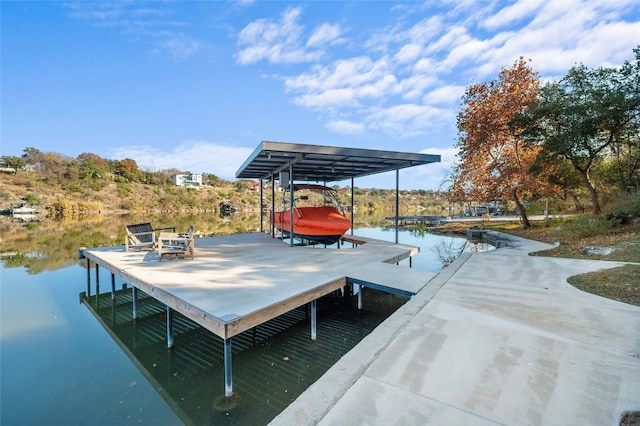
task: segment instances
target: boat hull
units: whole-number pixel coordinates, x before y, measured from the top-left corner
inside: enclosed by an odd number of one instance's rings
[[[308,240],[312,242],[324,244],[332,244],[338,241],[342,236],[351,226],[351,221],[334,207],[330,206],[322,206],[320,207],[298,207],[293,209],[293,232],[291,229],[291,214],[290,210],[275,212],[273,216],[273,222],[275,227],[280,231],[288,235],[294,234],[294,237]]]

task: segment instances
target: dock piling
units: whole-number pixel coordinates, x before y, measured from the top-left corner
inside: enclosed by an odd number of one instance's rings
[[[112,272],[111,274],[111,296],[112,300],[114,300],[116,299],[115,280],[115,276]]]
[[[138,298],[137,289],[134,285],[132,288],[132,315],[133,319],[137,319],[138,315],[137,314],[137,306]]]
[[[167,327],[167,348],[171,349],[173,346],[173,310],[168,306],[166,307],[166,311],[167,317],[166,315]]]
[[[317,336],[317,318],[316,313],[317,309],[316,304],[316,300],[313,300],[310,302],[311,306],[311,340],[316,340]]]
[[[99,287],[99,264],[96,263],[95,268],[95,274],[96,282],[95,286],[96,294],[95,293],[96,299],[96,307],[98,307],[99,297],[100,292]]]
[[[87,263],[86,268],[87,266],[87,297],[89,297],[91,295],[90,290],[90,268],[91,260],[88,258],[86,258]]]
[[[224,339],[224,362],[225,384],[225,396],[228,397],[233,394],[232,373],[232,359],[231,342],[231,338],[226,338],[228,339]]]

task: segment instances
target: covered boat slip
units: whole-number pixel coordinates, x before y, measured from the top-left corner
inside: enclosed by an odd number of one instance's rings
[[[294,188],[296,181],[323,183],[336,182],[349,180],[352,189],[356,178],[392,171],[396,171],[396,200],[395,204],[396,222],[396,244],[398,240],[397,228],[399,209],[399,170],[441,161],[439,155],[357,148],[262,141],[236,172],[236,177],[242,179],[259,179],[261,183],[260,188],[260,203],[264,206],[263,189],[263,181],[271,182],[271,212],[275,214],[275,181],[278,180],[281,188]],[[289,205],[294,206],[294,191],[290,191]],[[354,191],[351,191],[351,206],[354,206]],[[291,246],[296,234],[295,227],[292,232]],[[290,223],[294,222],[292,209],[290,209],[291,218]],[[351,208],[351,222],[353,223],[353,208]],[[275,226],[270,232],[275,236]]]
[[[231,338],[241,333],[306,304],[310,305],[311,340],[316,338],[316,300],[351,284],[370,287],[405,296],[416,294],[435,274],[394,265],[418,253],[418,248],[399,244],[396,225],[396,244],[343,235],[348,227],[340,231],[343,240],[353,243],[354,248],[326,249],[311,247],[294,247],[294,239],[304,236],[296,231],[293,218],[294,194],[292,189],[289,194],[290,242],[288,246],[275,237],[275,226],[271,230],[271,237],[264,232],[197,239],[195,246],[195,259],[160,262],[158,252],[127,252],[121,247],[82,249],[81,255],[112,273],[112,293],[115,297],[115,275],[132,285],[133,318],[136,318],[136,288],[166,305],[167,329],[167,347],[173,346],[173,326],[172,311],[176,311],[222,338],[224,343],[225,395],[233,395],[231,372]],[[263,181],[271,181],[271,212],[275,214],[275,179],[284,187],[294,188],[295,181],[335,182],[350,179],[353,188],[354,178],[396,170],[396,217],[399,209],[399,169],[441,161],[439,155],[262,141],[236,173],[238,179],[260,179],[260,205],[263,206]],[[263,225],[261,208],[260,232]],[[351,190],[351,207],[354,196]]]
[[[315,338],[315,300],[352,283],[376,288],[403,295],[416,294],[435,274],[394,264],[417,254],[419,248],[352,236],[348,241],[359,244],[353,248],[329,249],[310,247],[292,247],[264,233],[245,234],[195,239],[195,259],[182,259],[160,262],[157,252],[126,252],[123,246],[83,249],[81,255],[112,273],[112,290],[115,276],[150,295],[167,306],[167,345],[172,346],[171,313],[175,310],[223,339],[225,343],[225,361],[228,365],[228,376],[225,388],[228,395],[232,394],[231,369],[231,337],[305,304],[311,304],[311,338]],[[133,316],[136,309],[134,292],[133,303]]]

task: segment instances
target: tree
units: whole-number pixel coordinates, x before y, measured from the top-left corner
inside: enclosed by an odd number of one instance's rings
[[[115,162],[115,170],[118,175],[130,181],[136,181],[140,175],[140,171],[136,162],[132,159],[128,159],[119,160]]]
[[[42,161],[43,159],[43,153],[39,150],[33,147],[26,147],[23,151],[23,155],[22,157],[26,160],[27,164],[36,164]]]
[[[514,117],[536,106],[538,101],[537,92],[540,84],[537,72],[530,68],[524,58],[519,58],[510,69],[502,69],[497,79],[468,87],[463,98],[463,104],[457,118],[459,141],[457,145],[459,163],[454,167],[451,187],[448,192],[448,200],[472,199],[485,202],[497,200],[512,199],[518,210],[525,228],[531,227],[522,199],[539,190],[539,181],[528,172],[537,155],[539,148],[532,144],[528,144],[522,134],[522,128],[513,122]]]
[[[640,114],[640,48],[635,48],[636,63],[626,62],[621,68],[604,68],[590,69],[583,65],[572,68],[565,77],[558,82],[549,83],[540,90],[541,101],[538,107],[531,112],[527,134],[537,140],[542,149],[537,163],[545,163],[556,158],[567,159],[580,175],[584,186],[589,192],[594,214],[601,214],[598,191],[593,181],[592,172],[598,162],[611,155],[618,158],[619,163],[626,165],[626,174],[621,174],[620,179],[631,180],[640,166],[638,143],[638,122]],[[625,180],[620,186],[628,186]]]
[[[36,154],[41,158],[36,162],[40,164],[39,171],[42,177],[46,179],[50,182],[57,182],[61,184],[77,184],[77,160],[59,153],[49,152]],[[28,159],[27,162],[35,165]]]
[[[617,181],[619,188],[628,192],[634,189],[640,189],[640,45],[634,49],[635,57],[635,62],[625,62],[619,72],[620,78],[621,92],[625,94],[625,103],[624,108],[628,110],[629,120],[616,135],[611,147],[615,164],[614,169],[617,175]]]
[[[17,170],[21,170],[26,164],[26,160],[25,159],[21,157],[11,156],[2,156],[1,159],[3,164],[8,167],[13,168],[17,171]]]
[[[79,162],[78,169],[79,177],[82,179],[94,179],[102,176],[108,172],[109,166],[108,162],[96,154],[90,153],[82,153],[77,158]]]

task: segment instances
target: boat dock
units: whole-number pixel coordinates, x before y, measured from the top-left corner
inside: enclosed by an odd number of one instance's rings
[[[178,259],[160,262],[157,251],[125,251],[123,246],[81,249],[80,256],[111,272],[111,292],[115,298],[115,276],[133,286],[132,316],[137,317],[136,290],[140,290],[167,306],[167,347],[173,346],[173,311],[178,312],[210,331],[224,340],[225,372],[225,395],[233,394],[231,367],[231,338],[243,332],[306,304],[310,305],[311,315],[310,339],[316,339],[315,302],[319,298],[353,284],[360,285],[410,297],[420,291],[435,274],[395,264],[418,253],[417,247],[352,236],[344,238],[354,246],[345,245],[340,249],[290,246],[264,233],[245,234],[195,239],[195,259]],[[99,288],[98,275],[96,270],[96,287]]]
[[[398,216],[397,218],[399,226],[403,226],[420,224],[429,226],[433,226],[438,225],[447,220],[446,218],[441,216],[412,215],[411,215],[409,216]],[[396,221],[396,216],[390,216],[385,218],[386,220],[394,222]]]

